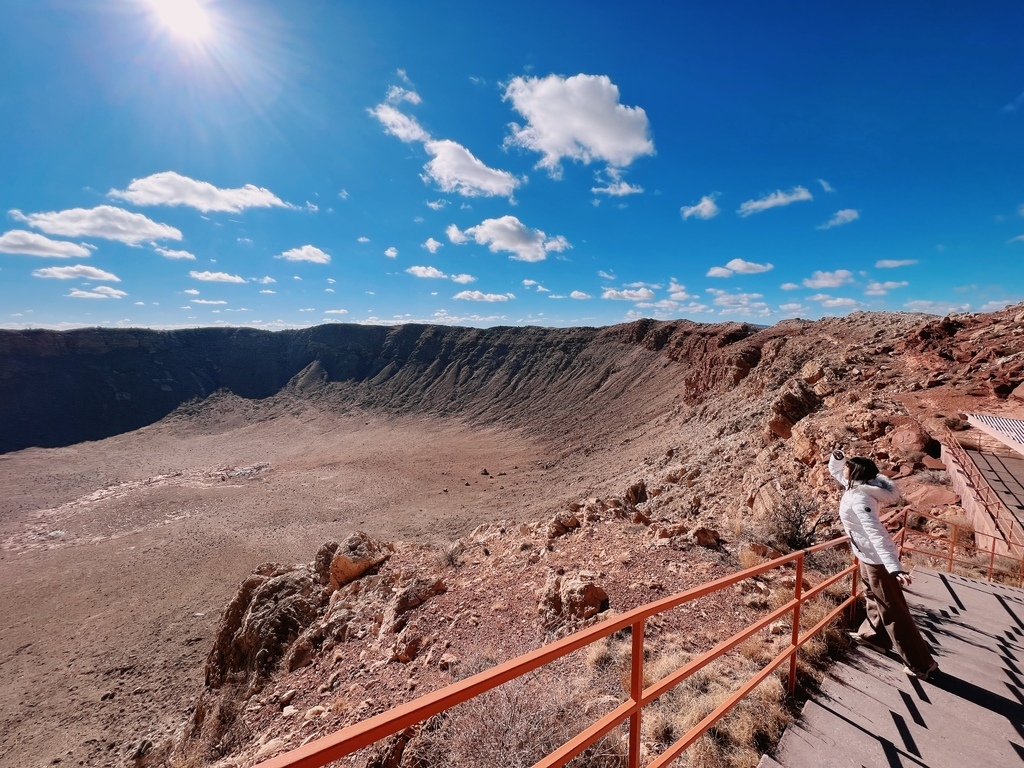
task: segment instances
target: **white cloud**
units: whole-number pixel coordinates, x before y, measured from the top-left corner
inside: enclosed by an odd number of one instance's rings
[[[51,267],[34,270],[32,276],[41,278],[62,279],[81,279],[99,281],[121,282],[117,276],[109,272],[94,267],[82,265],[75,265],[66,267]]]
[[[608,280],[616,280],[614,273],[602,270],[599,270],[597,274],[603,279]]]
[[[762,264],[748,261],[739,258],[735,258],[727,263],[725,267],[712,267],[705,275],[709,277],[730,277],[734,274],[756,274],[769,271],[773,268],[773,264],[769,263]]]
[[[537,292],[548,293],[551,291],[547,288],[542,285],[538,285],[537,284],[536,289]]]
[[[260,284],[272,284],[277,282],[275,279],[269,276],[265,276],[261,278],[253,278],[252,282]]]
[[[771,315],[771,311],[766,303],[762,300],[764,295],[757,293],[738,293],[734,294],[720,289],[708,289],[708,293],[714,296],[713,304],[736,315],[759,316]]]
[[[305,208],[310,212],[315,213],[319,211],[319,206],[309,201],[306,201]]]
[[[614,167],[610,167],[605,170],[604,174],[600,173],[596,174],[598,183],[602,183],[606,186],[591,188],[591,193],[596,194],[602,194],[614,197],[621,197],[636,194],[640,194],[644,192],[643,188],[637,185],[632,185],[623,180],[622,175],[622,170]]]
[[[633,301],[647,301],[655,297],[654,292],[647,288],[642,288],[638,289],[626,290],[605,289],[602,294],[601,299]]]
[[[530,288],[539,284],[537,281],[530,279],[525,279],[522,281],[522,285],[527,288]]]
[[[331,259],[330,255],[318,248],[311,245],[305,245],[299,248],[294,248],[284,252],[274,257],[275,258],[295,262],[309,262],[319,264],[326,264],[330,263]]]
[[[934,301],[930,300],[911,300],[902,305],[910,311],[932,314],[943,315],[952,313],[965,312],[970,310],[970,304],[955,304],[947,302]]]
[[[264,289],[259,291],[260,294],[272,295],[276,294],[276,291],[268,289]]]
[[[476,281],[477,278],[472,275],[468,274],[459,274],[455,275],[451,275],[450,278],[453,281],[460,284],[468,284]]]
[[[339,315],[348,314],[348,310],[344,309],[334,309],[330,310],[326,310],[323,314],[337,314]]]
[[[411,266],[404,271],[408,273],[420,278],[447,278],[448,276],[443,272],[432,266]]]
[[[228,303],[223,300],[213,300],[193,299],[190,301],[194,304],[207,305],[225,305]]]
[[[840,287],[853,281],[853,274],[848,270],[841,269],[832,272],[822,271],[815,271],[810,278],[805,278],[802,282],[805,287],[815,289]]]
[[[148,240],[182,240],[182,233],[174,227],[153,221],[142,214],[133,213],[113,206],[102,205],[89,209],[78,208],[25,215],[16,209],[8,212],[12,218],[49,234],[71,237],[95,237],[118,241],[132,246]]]
[[[252,245],[253,241],[252,239],[245,237],[238,237],[237,242],[244,245]]]
[[[133,303],[136,306],[145,306],[145,302],[141,301],[137,301]]]
[[[683,219],[695,218],[704,220],[708,220],[717,216],[720,210],[715,201],[717,195],[717,194],[707,195],[702,197],[699,202],[691,206],[684,206],[680,208],[680,213]]]
[[[187,289],[182,292],[189,295],[199,295],[200,291],[196,289]]]
[[[421,247],[425,248],[432,254],[436,254],[437,250],[443,246],[443,244],[432,237],[429,237],[427,241],[423,243]]]
[[[370,242],[370,238],[363,236],[361,236],[357,238],[357,242],[362,243],[368,243]]]
[[[817,294],[807,298],[809,300],[818,302],[822,307],[829,308],[852,308],[862,306],[860,302],[852,298],[836,297],[826,294]]]
[[[142,206],[164,205],[169,206],[188,206],[203,212],[228,212],[237,213],[249,208],[291,207],[267,189],[248,184],[238,188],[219,188],[210,183],[189,178],[172,171],[158,173],[141,179],[133,180],[125,190],[110,189],[107,196]]]
[[[515,299],[515,295],[511,293],[503,294],[495,294],[483,293],[479,291],[467,291],[456,293],[452,299],[487,302],[505,302],[511,299]]]
[[[425,143],[424,149],[434,157],[424,166],[425,180],[433,180],[443,192],[457,193],[467,197],[489,196],[511,197],[514,191],[520,184],[520,180],[507,171],[493,169],[487,166],[462,145],[452,140],[432,140]]]
[[[201,281],[216,282],[239,283],[247,283],[246,279],[239,276],[223,272],[201,271],[189,271],[190,277]]]
[[[688,293],[685,286],[676,282],[675,278],[671,278],[669,286],[670,299],[677,301],[687,301],[697,297]]]
[[[592,298],[592,296],[582,291],[575,290],[570,293],[570,298],[577,300],[587,300]]]
[[[553,75],[543,78],[515,77],[507,87],[504,96],[527,121],[525,126],[511,124],[512,132],[505,143],[538,152],[544,155],[538,164],[555,176],[560,175],[562,160],[567,158],[587,164],[593,161],[603,161],[614,167],[629,166],[637,157],[655,154],[654,145],[650,137],[650,126],[645,111],[639,107],[628,107],[621,104],[618,87],[606,76],[580,74],[567,78]]]
[[[175,250],[167,249],[154,245],[153,244],[154,250],[157,254],[169,259],[191,260],[195,260],[196,256],[190,252],[182,250]]]
[[[24,230],[11,230],[0,236],[0,252],[5,253],[57,258],[85,258],[91,255],[90,247],[84,244],[53,240],[42,235]]]
[[[812,196],[807,189],[798,185],[788,192],[778,190],[762,198],[754,200],[749,200],[741,204],[737,212],[742,218],[771,208],[790,205],[795,202],[813,200]]]
[[[396,86],[391,86],[388,90],[385,98],[387,103],[394,104],[404,101],[414,104],[420,104],[422,100],[418,93]]]
[[[799,303],[792,302],[781,304],[779,307],[780,310],[786,313],[793,313],[798,312],[805,311],[805,307]]]
[[[561,252],[572,247],[563,235],[549,238],[542,230],[531,230],[514,216],[507,215],[497,219],[487,219],[480,224],[460,232],[454,224],[449,227],[447,233],[451,242],[458,244],[466,243],[470,236],[480,245],[487,245],[492,253],[503,251],[511,254],[510,259],[531,262],[544,260],[549,252]]]
[[[799,289],[801,287],[797,284],[792,282],[787,282],[780,285],[780,288],[785,291],[790,291]]]
[[[434,201],[429,201],[425,204],[435,211],[439,211],[445,208],[449,203],[449,201],[442,199]]]
[[[884,259],[876,262],[874,267],[882,269],[896,268],[918,264],[918,260],[914,259]]]
[[[414,142],[425,142],[430,140],[430,136],[415,119],[404,114],[389,104],[383,103],[367,111],[372,115],[382,124],[386,132],[407,143]]]
[[[834,214],[830,220],[823,224],[815,227],[820,230],[825,230],[853,222],[859,218],[859,212],[854,209],[841,209]]]
[[[343,200],[349,199],[350,193],[345,189],[341,189],[338,194],[338,197]]]
[[[388,248],[384,251],[384,255],[392,259],[397,257],[399,253],[398,249],[393,246]]]
[[[897,289],[908,285],[908,281],[886,281],[882,282],[876,281],[869,282],[864,292],[867,295],[886,295],[891,290]]]
[[[105,286],[98,286],[90,290],[71,289],[73,290],[66,296],[74,298],[105,299],[120,299],[128,294],[123,291]]]
[[[824,192],[829,193],[835,192],[834,187],[830,183],[825,180],[819,178],[817,180],[819,184],[822,188]]]

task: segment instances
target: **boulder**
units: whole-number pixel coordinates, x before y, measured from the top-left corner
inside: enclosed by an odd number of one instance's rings
[[[627,506],[634,506],[648,501],[648,495],[646,483],[641,480],[628,488],[624,495],[624,500]]]
[[[361,576],[369,570],[388,559],[393,554],[393,548],[387,544],[375,540],[362,532],[356,532],[349,536],[335,551],[330,564],[329,575],[331,588],[336,590]]]
[[[817,393],[803,380],[797,379],[789,382],[770,406],[771,412],[766,425],[769,434],[785,439],[791,436],[793,426],[802,419],[819,408],[821,404],[821,400]]]
[[[580,522],[576,515],[567,510],[558,512],[548,524],[548,538],[556,538],[564,535],[570,531],[580,527]]]
[[[590,575],[579,574],[571,575],[552,575],[540,592],[538,610],[541,616],[544,627],[549,630],[589,619],[608,609],[609,601],[607,592],[595,583]]]
[[[904,458],[917,454],[926,454],[933,441],[929,433],[916,421],[910,421],[896,428],[891,435],[891,454]]]
[[[1010,393],[1009,397],[1020,401],[1024,401],[1024,382],[1016,386]]]
[[[714,549],[719,547],[722,542],[722,540],[718,532],[712,529],[705,527],[701,527],[693,530],[690,535],[694,543],[702,547]]]
[[[929,509],[933,507],[957,504],[960,497],[953,491],[941,486],[926,485],[916,488],[905,493],[906,500],[911,504],[920,509]]]

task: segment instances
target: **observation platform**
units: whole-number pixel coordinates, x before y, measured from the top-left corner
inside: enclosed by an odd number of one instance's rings
[[[844,663],[833,666],[820,691],[807,702],[799,719],[787,729],[773,757],[764,756],[758,768],[890,768],[896,766],[926,766],[930,768],[963,768],[967,766],[1024,766],[1024,590],[918,568],[906,597],[919,626],[932,646],[941,671],[925,682],[906,677],[900,659],[862,648],[855,649]]]

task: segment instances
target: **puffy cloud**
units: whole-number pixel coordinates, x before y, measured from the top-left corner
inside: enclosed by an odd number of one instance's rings
[[[84,244],[53,240],[42,235],[24,230],[12,230],[0,235],[0,252],[14,254],[59,258],[85,258],[91,255],[90,247]]]
[[[527,288],[533,287],[539,284],[537,281],[530,279],[525,279],[522,281],[522,285]]]
[[[654,292],[647,288],[641,288],[637,289],[628,289],[624,290],[610,289],[605,289],[602,294],[601,298],[611,300],[640,301],[647,301],[653,299],[655,296]]]
[[[762,198],[743,202],[737,212],[740,216],[745,217],[771,208],[785,206],[801,201],[809,201],[813,199],[811,193],[805,188],[800,185],[787,192],[778,190]]]
[[[445,208],[449,203],[449,201],[442,199],[434,201],[429,201],[425,204],[435,211],[439,211]]]
[[[842,269],[831,272],[825,271],[815,271],[810,278],[805,278],[802,282],[805,287],[815,289],[840,287],[853,281],[853,275],[849,270]]]
[[[277,282],[275,279],[269,276],[265,276],[261,278],[253,278],[253,282],[260,284],[272,284]]]
[[[238,188],[219,188],[208,182],[198,181],[171,171],[167,171],[132,181],[125,190],[110,189],[107,196],[142,206],[164,205],[169,206],[188,206],[203,212],[228,212],[237,213],[249,208],[291,207],[267,189],[248,184]]]
[[[903,306],[910,311],[932,314],[941,315],[957,312],[965,312],[970,310],[970,304],[955,304],[947,302],[934,301],[930,300],[913,300],[905,303]]]
[[[370,242],[370,238],[363,236],[361,236],[357,238],[357,242],[362,243],[368,243]]]
[[[432,266],[411,266],[404,271],[419,278],[447,278],[448,276],[443,272]]]
[[[187,289],[182,292],[189,295],[199,295],[200,291],[196,289]]]
[[[182,240],[182,233],[174,227],[153,221],[142,214],[133,213],[113,206],[102,205],[89,209],[78,208],[25,215],[16,209],[9,212],[12,218],[49,234],[71,237],[94,237],[118,241],[133,246],[149,240]]]
[[[794,313],[798,312],[805,311],[805,307],[799,303],[793,302],[781,304],[779,307],[780,310],[786,313]]]
[[[834,187],[830,183],[825,180],[819,178],[817,180],[819,184],[822,188],[824,192],[829,193],[835,192]]]
[[[453,299],[486,302],[505,302],[511,299],[515,299],[515,295],[511,293],[503,294],[496,294],[484,293],[475,290],[471,291],[466,290],[453,295]]]
[[[404,101],[414,104],[420,104],[422,100],[418,93],[396,86],[391,86],[388,90],[385,98],[387,103],[394,104]]]
[[[388,248],[384,251],[384,255],[388,257],[393,259],[397,257],[399,253],[398,249],[392,246]]]
[[[647,113],[642,108],[622,106],[618,87],[606,76],[579,74],[568,78],[552,75],[542,78],[515,77],[507,87],[503,97],[528,121],[525,126],[511,124],[512,132],[505,143],[541,153],[543,157],[537,164],[557,177],[561,171],[561,161],[566,158],[587,164],[596,160],[618,167],[629,166],[637,157],[655,154]]]
[[[120,299],[128,294],[123,291],[105,286],[98,286],[89,290],[72,289],[67,296],[74,298],[103,299]]]
[[[614,197],[621,197],[630,195],[643,193],[643,188],[637,185],[632,185],[623,180],[621,169],[610,167],[606,169],[603,179],[601,173],[597,173],[597,179],[599,183],[604,183],[604,187],[594,187],[590,189],[593,194],[602,194]]]
[[[348,310],[344,309],[334,309],[330,310],[326,310],[324,314],[335,314],[339,315],[348,314]]]
[[[575,290],[570,293],[570,298],[577,300],[587,300],[592,298],[592,296],[582,291]]]
[[[841,297],[836,297],[826,294],[817,294],[812,296],[808,297],[809,300],[818,302],[822,307],[829,308],[853,308],[861,306],[861,302],[851,298]]]
[[[707,195],[702,197],[699,202],[691,206],[684,206],[680,208],[680,213],[683,219],[695,218],[704,220],[708,220],[717,216],[720,210],[715,201],[717,194]]]
[[[818,230],[826,230],[838,226],[844,225],[853,222],[859,218],[859,212],[854,209],[842,209],[838,211],[825,223],[816,227]]]
[[[201,281],[216,282],[239,283],[247,283],[246,279],[239,276],[223,272],[201,271],[189,271],[190,277]]]
[[[407,143],[418,141],[423,142],[430,140],[430,136],[415,119],[404,114],[389,104],[383,103],[367,111],[381,123],[387,133],[394,136]]]
[[[423,243],[421,247],[425,248],[432,254],[436,254],[437,250],[443,246],[443,244],[432,237],[429,237],[427,241]]]
[[[305,245],[299,248],[294,248],[284,252],[273,258],[282,259],[295,262],[309,262],[319,264],[326,264],[330,263],[331,259],[330,255],[318,248],[311,245]]]
[[[426,180],[435,182],[442,191],[458,193],[466,197],[490,196],[511,197],[514,191],[520,185],[520,180],[507,171],[493,169],[487,166],[462,145],[452,140],[432,140],[425,143],[424,147],[433,157],[424,167]]]
[[[798,284],[791,282],[787,282],[780,285],[780,288],[785,291],[790,291],[799,289],[800,286]]]
[[[875,267],[881,269],[897,268],[901,267],[914,265],[918,263],[918,260],[914,259],[884,259],[875,262]]]
[[[157,254],[169,259],[191,260],[195,260],[196,256],[190,252],[182,250],[175,250],[167,249],[154,245],[154,250]]]
[[[193,299],[192,302],[194,304],[207,305],[225,305],[228,303],[223,300],[213,300]]]
[[[675,278],[671,278],[669,286],[670,299],[674,301],[688,301],[696,297],[688,293],[685,286],[676,282]]]
[[[770,315],[771,311],[766,303],[762,300],[764,295],[757,293],[747,293],[743,292],[734,294],[720,289],[708,289],[708,293],[714,296],[712,303],[716,306],[737,315],[765,316]]]
[[[460,284],[466,284],[470,283],[475,282],[477,278],[469,274],[459,274],[455,275],[451,275],[450,278],[453,281]]]
[[[490,251],[495,253],[503,251],[511,254],[510,259],[531,262],[544,260],[549,252],[562,252],[572,247],[565,237],[561,235],[549,238],[542,230],[530,230],[515,216],[507,215],[497,219],[487,219],[480,224],[460,232],[454,224],[446,230],[450,241],[457,244],[464,244],[471,236],[478,245],[488,245]]]
[[[727,263],[725,267],[712,267],[705,275],[709,277],[730,277],[734,274],[756,274],[769,271],[773,268],[773,264],[769,263],[762,264],[748,261],[739,258],[735,258]]]
[[[881,282],[877,281],[873,281],[869,283],[864,292],[867,295],[886,295],[891,290],[897,289],[908,285],[908,281],[887,281]]]
[[[109,272],[94,267],[82,265],[75,265],[66,267],[51,267],[34,270],[31,274],[35,277],[57,279],[80,279],[100,281],[120,282],[120,278]]]

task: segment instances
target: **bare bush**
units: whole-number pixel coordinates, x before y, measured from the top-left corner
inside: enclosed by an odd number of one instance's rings
[[[945,470],[925,470],[916,474],[915,477],[919,482],[930,485],[950,485],[951,481],[948,474]]]
[[[763,517],[760,524],[760,532],[769,544],[786,551],[793,551],[805,549],[814,544],[816,530],[819,526],[827,523],[831,518],[825,514],[819,514],[815,504],[799,493],[792,493],[781,500],[779,504],[768,511]]]

